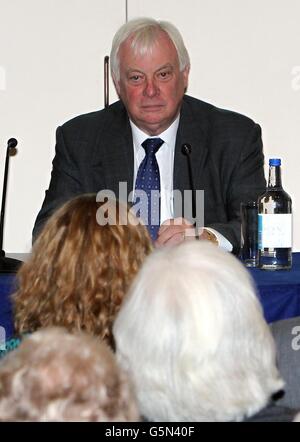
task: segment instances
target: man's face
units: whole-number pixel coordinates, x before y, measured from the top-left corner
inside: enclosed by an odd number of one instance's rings
[[[158,40],[152,48],[151,52],[143,55],[135,55],[130,47],[130,40],[125,41],[120,47],[119,51],[120,69],[120,81],[115,83],[118,95],[123,102],[126,108],[130,118],[141,130],[152,136],[156,135],[161,133],[169,127],[178,115],[184,93],[188,83],[189,67],[185,68],[181,73],[179,67],[179,62],[175,46],[166,33],[161,32]]]

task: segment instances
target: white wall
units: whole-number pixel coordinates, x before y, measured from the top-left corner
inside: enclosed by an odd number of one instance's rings
[[[48,187],[55,144],[55,130],[58,125],[76,115],[103,107],[103,57],[109,54],[111,39],[116,31],[125,21],[125,0],[102,1],[98,0],[0,0],[0,176],[1,198],[6,147],[8,138],[15,137],[19,143],[18,155],[10,159],[10,169],[7,198],[4,248],[6,252],[28,252],[31,246],[31,233],[35,219],[44,197],[44,191]],[[110,100],[116,100],[116,95],[112,92]]]
[[[103,56],[109,54],[111,39],[116,30],[125,20],[127,2],[129,19],[136,16],[152,16],[173,21],[182,32],[191,56],[192,64],[189,93],[219,106],[238,111],[250,116],[262,126],[266,157],[279,156],[283,161],[283,181],[285,189],[292,195],[294,207],[294,249],[300,251],[300,233],[297,228],[300,220],[300,209],[296,206],[300,196],[300,188],[297,184],[298,172],[298,150],[300,146],[300,33],[299,28],[300,0],[186,0],[182,2],[153,0],[149,2],[141,0],[0,0],[0,177],[1,191],[6,140],[12,136],[19,140],[19,154],[11,160],[4,248],[10,252],[27,252],[30,248],[31,230],[49,181],[54,148],[55,129],[59,124],[77,114],[103,107]],[[117,97],[111,94],[111,103]]]

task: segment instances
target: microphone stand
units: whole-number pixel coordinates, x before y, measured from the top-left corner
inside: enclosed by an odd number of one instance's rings
[[[192,215],[195,220],[196,218],[196,200],[195,196],[196,192],[194,184],[193,174],[192,169],[190,156],[192,151],[192,148],[190,144],[184,143],[181,148],[182,154],[186,156],[187,158],[190,185],[192,190]]]
[[[16,273],[23,262],[12,258],[6,257],[3,248],[3,232],[4,228],[5,206],[6,200],[7,184],[9,164],[9,157],[14,156],[17,152],[16,147],[18,143],[16,139],[12,138],[8,140],[7,147],[6,155],[4,176],[2,198],[1,210],[0,227],[0,273]]]
[[[109,56],[105,56],[104,59],[104,102],[105,108],[108,108],[109,106]]]
[[[198,241],[199,239],[199,228],[197,220],[196,201],[196,191],[194,183],[191,161],[191,160],[190,156],[192,152],[192,148],[190,144],[186,143],[184,143],[181,148],[181,151],[183,155],[187,157],[188,170],[190,185],[192,192],[192,214],[193,218],[197,221],[193,225],[195,229],[195,237]]]

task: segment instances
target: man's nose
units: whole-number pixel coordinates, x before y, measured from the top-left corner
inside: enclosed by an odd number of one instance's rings
[[[147,79],[146,85],[144,91],[144,95],[148,96],[149,97],[153,97],[159,94],[159,88],[155,80],[151,79],[149,79],[148,81]]]

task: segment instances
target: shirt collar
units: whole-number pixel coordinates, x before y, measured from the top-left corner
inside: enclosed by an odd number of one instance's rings
[[[151,137],[140,129],[130,120],[130,125],[131,125],[133,141],[135,152],[142,148],[141,145],[147,138],[161,138],[165,143],[166,144],[175,144],[176,136],[179,123],[180,115],[178,115],[176,119],[174,121],[165,131],[158,135],[154,137]]]

